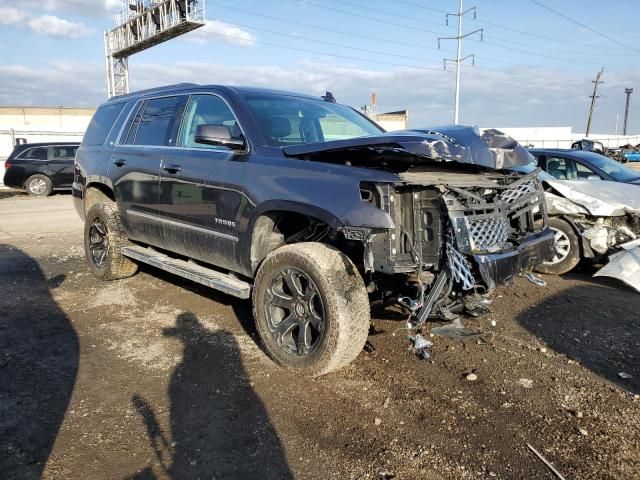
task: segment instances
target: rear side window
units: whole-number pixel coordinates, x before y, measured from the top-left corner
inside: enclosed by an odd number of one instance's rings
[[[53,146],[53,159],[63,158],[65,159],[74,158],[76,151],[79,148],[76,146]]]
[[[21,159],[38,160],[47,160],[47,147],[39,147],[37,148],[32,148],[25,151],[17,157]]]
[[[134,120],[126,140],[126,144],[157,146],[162,146],[175,145],[175,139],[182,111],[187,100],[186,96],[172,96],[148,100]]]
[[[102,145],[105,141],[114,123],[126,104],[123,102],[116,104],[109,104],[101,106],[94,115],[91,121],[83,139],[83,145]]]

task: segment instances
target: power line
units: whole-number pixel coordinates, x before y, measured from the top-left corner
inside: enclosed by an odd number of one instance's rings
[[[569,21],[570,22],[588,30],[593,33],[603,38],[607,39],[636,53],[640,54],[640,50],[639,50],[620,41],[596,30],[589,26],[578,21],[547,6],[536,0],[529,0],[533,3]]]

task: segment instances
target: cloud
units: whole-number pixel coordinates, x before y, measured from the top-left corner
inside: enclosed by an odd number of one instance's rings
[[[0,6],[0,24],[8,26],[18,24],[23,21],[27,16],[28,13],[13,7],[6,7]]]
[[[228,43],[244,46],[249,46],[254,45],[256,40],[253,34],[234,25],[218,20],[208,20],[205,26],[199,28],[188,34],[185,38],[190,41],[203,44],[209,41],[222,41]]]
[[[121,0],[76,0],[72,1],[54,0],[23,0],[19,2],[20,7],[32,12],[38,9],[49,13],[54,12],[62,12],[89,17],[108,16],[118,11],[121,7]],[[0,0],[0,7],[17,5],[15,0]]]
[[[331,91],[339,102],[358,108],[368,102],[371,91],[377,93],[379,112],[408,108],[411,127],[431,126],[452,123],[455,76],[449,72],[405,68],[383,71],[319,60],[299,62],[289,67],[261,66],[240,66],[205,63],[142,64],[130,62],[132,89],[142,89],[170,83],[189,82],[205,84],[245,84],[296,91],[318,95]],[[537,68],[521,68],[512,71],[496,72],[465,70],[462,80],[461,99],[461,123],[486,127],[551,126],[573,126],[575,132],[584,131],[592,86],[591,72],[574,72]],[[95,106],[106,100],[106,82],[103,63],[57,62],[34,68],[0,64],[0,104]],[[614,133],[616,113],[623,113],[624,103],[622,87],[640,84],[640,69],[630,68],[624,71],[610,71],[602,88],[594,116],[594,133]],[[640,109],[630,112],[630,133],[640,133]]]
[[[52,37],[67,38],[75,39],[84,37],[94,32],[81,23],[76,23],[51,15],[44,15],[30,20],[27,24],[30,29],[36,33]]]
[[[29,15],[26,11],[11,7],[4,7],[0,5],[0,24],[8,26],[13,26],[17,28],[28,28],[34,33],[51,37],[78,39],[84,37],[94,32],[81,23],[72,22],[53,15],[47,15],[37,16],[29,19]]]

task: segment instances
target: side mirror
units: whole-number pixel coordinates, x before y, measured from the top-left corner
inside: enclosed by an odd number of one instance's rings
[[[246,146],[244,138],[233,138],[230,130],[228,126],[210,125],[205,124],[197,126],[194,139],[196,143],[225,146],[235,151],[241,150],[245,150]]]
[[[587,178],[587,180],[601,180],[601,177],[597,175],[588,175]]]

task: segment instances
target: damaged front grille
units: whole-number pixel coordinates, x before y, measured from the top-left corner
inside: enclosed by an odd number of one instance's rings
[[[451,191],[443,196],[448,210],[459,251],[465,254],[492,253],[509,249],[518,241],[530,234],[541,230],[546,225],[546,213],[544,201],[544,193],[535,171],[509,184],[480,189],[462,188],[450,188]]]

